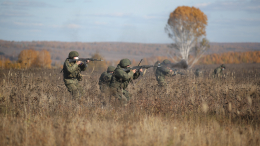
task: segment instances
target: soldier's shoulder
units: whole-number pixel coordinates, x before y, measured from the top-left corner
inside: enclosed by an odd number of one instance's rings
[[[64,63],[65,63],[69,62],[68,58],[66,59],[65,59]]]
[[[105,76],[105,72],[104,72],[99,76],[101,77]]]
[[[157,68],[161,71],[167,72],[170,71],[167,67],[161,66],[163,67],[159,67]]]
[[[70,67],[74,65],[76,63],[74,62],[69,62],[69,61],[68,57],[65,61],[65,64],[66,62],[67,66],[71,66]]]
[[[113,71],[116,72],[122,72],[124,70],[120,67],[118,67]]]

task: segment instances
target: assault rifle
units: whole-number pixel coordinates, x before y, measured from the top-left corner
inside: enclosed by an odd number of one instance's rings
[[[135,66],[131,68],[127,68],[122,70],[126,72],[127,72],[131,70],[135,70],[135,68],[138,72],[140,69],[147,69],[153,67],[159,67],[161,66],[147,65],[143,65],[141,66]]]
[[[77,59],[69,59],[69,62],[82,61],[86,67],[86,63],[89,59],[89,61],[104,61],[100,59],[98,60],[99,59],[89,58],[79,58]]]
[[[187,75],[184,73],[180,72],[179,73],[177,69],[171,69],[174,73],[174,74]]]

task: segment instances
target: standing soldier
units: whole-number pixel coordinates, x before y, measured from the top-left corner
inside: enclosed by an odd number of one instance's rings
[[[116,97],[121,103],[122,104],[126,105],[129,100],[131,96],[129,92],[126,89],[128,85],[131,80],[136,79],[140,76],[140,72],[142,72],[142,69],[141,69],[138,71],[135,69],[128,72],[124,71],[123,69],[129,68],[131,64],[131,61],[128,59],[122,59],[115,70],[112,77],[110,84],[112,95]]]
[[[223,63],[222,65],[218,67],[215,69],[214,68],[214,73],[215,77],[217,76],[221,76],[219,75],[223,74],[224,68],[225,70],[225,65]]]
[[[83,95],[83,91],[81,86],[79,85],[79,81],[82,81],[82,76],[80,73],[81,71],[85,71],[87,67],[80,61],[69,62],[69,59],[78,59],[79,54],[78,53],[77,51],[71,51],[68,56],[68,57],[65,61],[63,67],[63,74],[65,86],[66,86],[68,90],[72,95],[74,99],[78,99],[79,98]],[[89,62],[88,60],[87,62]]]
[[[166,82],[165,80],[165,76],[169,76],[172,75],[172,70],[167,66],[172,63],[167,59],[165,59],[161,64],[159,68],[158,66],[155,72],[156,79],[158,82],[159,86],[164,87],[168,84]]]

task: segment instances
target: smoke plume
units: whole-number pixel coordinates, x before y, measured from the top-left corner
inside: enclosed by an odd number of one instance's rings
[[[186,61],[184,60],[182,60],[176,63],[171,63],[169,67],[172,68],[186,69],[188,68],[188,65]]]

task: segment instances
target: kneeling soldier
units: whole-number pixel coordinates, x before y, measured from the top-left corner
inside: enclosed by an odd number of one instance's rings
[[[225,68],[226,68],[224,64],[222,64],[222,65],[218,67],[215,69],[214,68],[214,73],[213,73],[215,77],[219,77],[219,76],[223,75],[223,72]]]
[[[99,86],[101,93],[99,96],[101,97],[99,97],[103,106],[105,106],[108,102],[109,104],[110,99],[110,95],[109,88],[110,88],[109,86],[111,81],[112,75],[115,69],[115,67],[113,66],[109,66],[107,69],[107,71],[103,72],[100,77],[99,80]]]
[[[162,67],[157,67],[156,71],[155,72],[156,80],[158,81],[158,85],[162,87],[167,86],[167,84],[165,80],[165,76],[169,76],[172,75],[172,70],[168,67],[166,66],[172,63],[168,60],[166,58],[161,64],[160,66]]]
[[[107,69],[107,71],[103,72],[100,77],[99,79],[99,83],[100,91],[104,93],[108,90],[112,76],[113,72],[114,72],[115,68],[114,66],[109,66]]]

